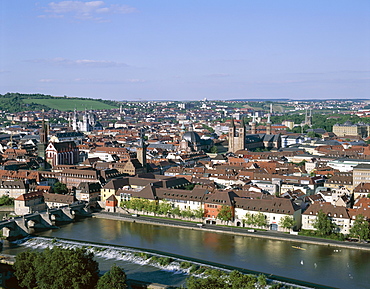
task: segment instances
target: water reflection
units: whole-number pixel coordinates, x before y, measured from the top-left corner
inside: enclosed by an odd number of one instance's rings
[[[95,242],[151,249],[238,267],[317,283],[339,288],[369,288],[367,280],[370,269],[370,252],[340,248],[257,238],[238,236],[202,231],[159,226],[93,218],[64,226],[59,230],[48,231],[41,233],[41,235]],[[291,246],[297,246],[304,250],[298,249]]]

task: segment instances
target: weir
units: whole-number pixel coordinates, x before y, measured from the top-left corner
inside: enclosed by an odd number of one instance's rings
[[[121,260],[142,265],[154,266],[166,271],[171,271],[175,273],[180,273],[188,275],[190,270],[181,268],[180,263],[185,261],[195,265],[229,272],[237,270],[245,274],[252,274],[258,276],[259,274],[263,274],[271,281],[281,283],[297,288],[307,288],[332,289],[335,287],[331,287],[284,277],[251,270],[197,259],[179,255],[167,253],[161,251],[145,249],[145,250],[135,247],[122,246],[116,245],[110,245],[94,242],[85,242],[63,238],[41,237],[37,237],[35,238],[29,239],[22,245],[32,248],[43,249],[57,245],[66,248],[70,248],[83,247],[92,252],[97,257]],[[170,264],[164,266],[154,263],[149,259],[153,256],[160,257],[170,257],[172,260]],[[141,258],[142,254],[150,257],[148,258]]]

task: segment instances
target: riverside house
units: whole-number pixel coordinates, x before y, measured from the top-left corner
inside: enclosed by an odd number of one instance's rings
[[[266,222],[266,226],[271,230],[276,230],[281,231],[285,230],[281,225],[281,219],[286,216],[293,217],[295,222],[295,229],[299,229],[301,225],[301,212],[300,207],[295,204],[292,200],[284,198],[260,199],[235,198],[235,226],[243,226],[243,220],[245,220],[248,213],[252,215],[256,214],[261,213],[265,216]]]

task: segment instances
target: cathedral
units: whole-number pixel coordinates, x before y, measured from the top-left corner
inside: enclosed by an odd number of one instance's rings
[[[92,110],[88,111],[85,110],[83,115],[82,117],[82,121],[78,119],[77,111],[75,109],[73,114],[72,121],[72,127],[74,131],[86,132],[90,132],[94,130],[99,130],[103,129],[101,124],[97,120],[96,115],[91,111]]]
[[[275,148],[277,149],[281,148],[281,138],[280,134],[272,134],[270,114],[266,125],[266,133],[257,133],[256,126],[256,121],[254,116],[250,128],[250,133],[247,133],[246,126],[243,118],[238,128],[235,124],[233,118],[229,128],[229,146],[228,151],[234,153],[240,150],[254,150],[258,148],[261,149],[271,149]]]

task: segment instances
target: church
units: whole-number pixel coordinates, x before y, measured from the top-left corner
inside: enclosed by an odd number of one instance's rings
[[[236,126],[233,119],[232,120],[229,129],[229,135],[228,133],[229,140],[228,151],[234,153],[240,150],[245,150],[266,149],[277,149],[281,148],[281,134],[272,134],[270,116],[269,114],[268,120],[266,126],[266,133],[257,133],[256,126],[256,121],[254,116],[251,125],[250,133],[247,133],[246,126],[243,118],[241,121],[240,126]]]
[[[209,151],[209,150],[214,144],[213,140],[211,139],[203,139],[197,134],[199,133],[194,132],[193,129],[192,125],[190,125],[188,130],[189,131],[185,132],[185,128],[183,125],[181,128],[181,139],[179,147],[180,152],[181,151],[192,152]]]
[[[99,121],[98,122],[96,116],[91,110],[89,111],[85,111],[82,118],[82,121],[78,119],[77,111],[75,109],[73,114],[72,121],[72,127],[74,131],[87,132],[89,132],[95,130],[102,130],[103,128]]]

